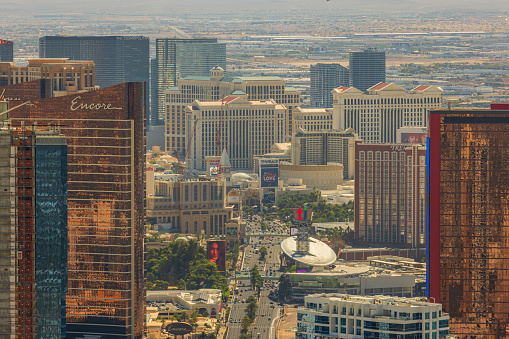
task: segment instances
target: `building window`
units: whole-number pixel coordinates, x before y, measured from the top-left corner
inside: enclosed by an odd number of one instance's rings
[[[194,201],[198,201],[199,200],[198,195],[198,185],[195,185],[194,188]]]
[[[185,188],[185,196],[184,198],[186,202],[189,201],[189,186],[186,185]]]

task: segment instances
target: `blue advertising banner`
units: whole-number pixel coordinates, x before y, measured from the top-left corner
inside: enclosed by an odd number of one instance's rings
[[[276,204],[276,189],[274,188],[270,188],[268,189],[264,189],[263,192],[262,200],[262,204]]]
[[[278,187],[278,168],[260,168],[261,187],[263,188],[270,187]]]

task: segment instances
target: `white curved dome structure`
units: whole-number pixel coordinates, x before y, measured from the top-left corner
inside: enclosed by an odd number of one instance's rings
[[[290,258],[300,263],[310,266],[327,266],[332,264],[337,260],[336,254],[328,245],[321,241],[313,238],[309,238],[309,251],[305,253],[297,252],[297,237],[290,237],[281,242],[281,247],[284,253]]]

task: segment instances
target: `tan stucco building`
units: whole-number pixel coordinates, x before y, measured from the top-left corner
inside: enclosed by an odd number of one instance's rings
[[[28,65],[24,66],[16,66],[11,62],[0,62],[0,86],[11,85],[39,79],[53,79],[53,93],[55,97],[70,94],[85,92],[98,89],[99,87],[95,85],[95,63],[92,61],[72,61],[67,58],[39,58],[35,59],[27,59]]]
[[[333,117],[333,108],[305,108],[297,107],[293,113],[293,134],[300,129],[307,131],[316,131],[329,130],[333,129],[332,125]]]
[[[226,181],[220,180],[194,179],[187,179],[182,181],[178,180],[155,180],[155,195],[147,195],[147,221],[156,224],[171,224],[172,227],[177,228],[179,233],[188,234],[197,234],[201,232],[208,236],[225,235],[225,223],[232,218],[233,206],[227,206],[225,202],[226,188]]]
[[[300,96],[301,92],[293,88],[285,87],[285,80],[279,77],[273,76],[249,77],[227,77],[221,67],[215,67],[210,72],[210,77],[196,76],[189,76],[178,80],[178,86],[171,87],[165,91],[165,150],[171,153],[175,151],[184,154],[187,140],[186,135],[185,115],[186,107],[196,100],[204,102],[219,101],[233,94],[245,94],[250,101],[272,101],[283,106],[285,111],[283,115],[284,121],[283,132],[285,141],[289,141],[293,132],[292,121],[292,115],[296,108],[300,106],[301,102]]]
[[[321,131],[309,132],[301,129],[295,133],[292,138],[292,143],[291,152],[293,165],[326,165],[330,163],[339,163],[343,165],[343,169],[344,179],[353,179],[355,168],[355,141],[360,140],[357,134],[351,128],[345,131]]]
[[[216,144],[218,127],[222,125],[221,146],[228,152],[232,170],[253,170],[253,156],[262,155],[269,152],[274,143],[282,143],[285,138],[285,116],[287,112],[286,107],[271,100],[249,100],[247,94],[236,92],[220,101],[194,101],[191,105],[186,107],[186,140],[190,140],[190,146],[186,161],[191,169],[202,171],[206,171],[206,157],[217,155],[218,149]]]
[[[418,86],[409,91],[394,83],[380,83],[369,88],[367,94],[353,87],[340,87],[333,90],[333,130],[344,130],[352,127],[364,142],[377,143],[396,143],[396,132],[398,128],[416,126],[427,127],[427,118],[430,110],[440,108],[442,100],[442,89],[434,86]]]
[[[343,184],[343,165],[336,163],[330,163],[327,165],[301,165],[279,164],[279,179],[286,182],[290,179],[295,178],[302,179],[302,184],[309,188],[323,189],[328,190],[333,189],[337,189],[337,186]]]

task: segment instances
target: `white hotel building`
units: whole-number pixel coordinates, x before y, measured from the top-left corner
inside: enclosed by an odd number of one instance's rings
[[[440,108],[442,100],[442,89],[434,86],[419,86],[409,91],[400,86],[393,83],[380,83],[368,89],[368,95],[353,87],[340,87],[333,90],[333,118],[332,127],[336,130],[345,130],[352,127],[365,143],[396,143],[396,129],[403,127],[410,127],[414,126],[427,127],[427,115],[430,110]]]
[[[442,312],[442,305],[428,302],[413,298],[404,298],[384,296],[353,296],[345,294],[313,294],[305,297],[305,307],[298,308],[296,339],[323,339],[327,338],[374,339],[384,338],[391,339],[440,339],[449,337],[449,315]]]
[[[218,155],[218,149],[216,144],[218,128],[221,124],[221,149],[225,148],[228,153],[232,170],[252,170],[254,166],[254,156],[263,155],[269,152],[273,144],[285,142],[285,121],[287,110],[285,106],[277,103],[273,100],[248,100],[248,94],[238,90],[222,100],[216,101],[194,101],[186,110],[185,128],[186,134],[186,140],[191,140],[186,162],[189,168],[199,171],[206,171],[206,161],[205,157]]]

